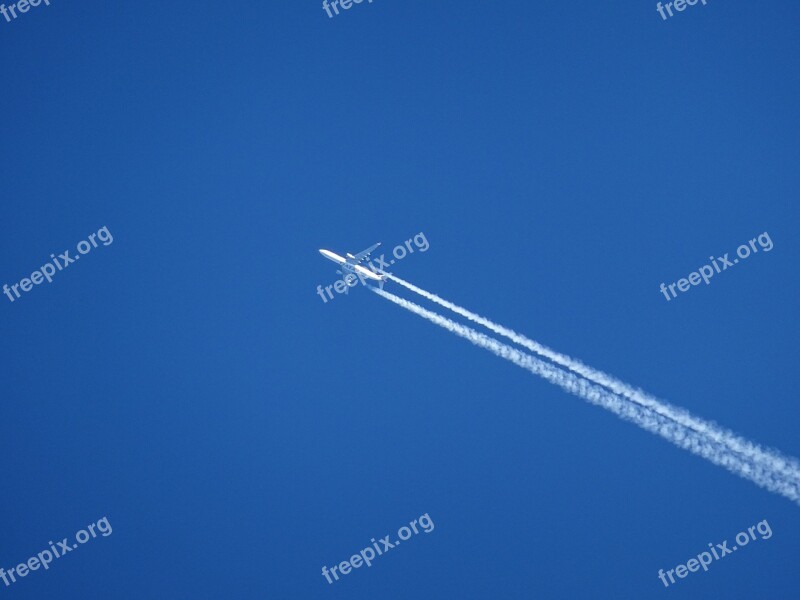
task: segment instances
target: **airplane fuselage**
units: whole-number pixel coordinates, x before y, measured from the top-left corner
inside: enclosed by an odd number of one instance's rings
[[[320,249],[319,251],[323,256],[336,263],[341,265],[347,263],[346,259],[328,250]]]
[[[383,281],[384,277],[361,265],[355,263],[355,258],[352,254],[348,254],[348,258],[341,257],[335,253],[325,249],[320,249],[319,252],[326,258],[334,262],[340,266],[343,274],[353,274],[360,277],[364,277],[372,280]]]

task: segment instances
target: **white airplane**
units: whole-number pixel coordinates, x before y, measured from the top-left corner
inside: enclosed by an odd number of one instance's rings
[[[325,249],[320,249],[319,252],[326,258],[338,264],[341,268],[336,272],[346,277],[351,274],[355,276],[361,276],[368,279],[384,282],[386,278],[384,275],[374,272],[370,269],[362,265],[368,261],[371,254],[374,250],[380,246],[380,241],[367,249],[356,254],[347,253],[345,258]]]

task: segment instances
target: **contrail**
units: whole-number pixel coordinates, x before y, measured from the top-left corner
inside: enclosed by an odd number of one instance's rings
[[[695,416],[684,409],[676,407],[597,369],[588,366],[578,360],[551,349],[512,330],[502,326],[388,273],[383,273],[390,279],[412,291],[518,344],[523,347],[568,369],[595,383],[606,387],[611,391],[682,425],[696,431],[760,464],[765,464],[772,470],[779,471],[796,480],[800,480],[800,461],[784,455],[777,450],[763,448],[714,423]]]
[[[772,468],[767,464],[757,463],[734,452],[729,448],[702,432],[691,429],[647,407],[637,404],[585,379],[528,354],[468,327],[455,322],[409,301],[377,288],[369,287],[373,292],[490,352],[513,363],[579,397],[608,410],[616,415],[660,436],[676,445],[708,460],[770,491],[783,495],[800,505],[800,480]]]

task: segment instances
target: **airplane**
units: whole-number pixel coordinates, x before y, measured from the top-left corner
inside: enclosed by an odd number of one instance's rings
[[[381,288],[386,280],[386,276],[372,271],[372,270],[362,265],[368,261],[372,252],[382,244],[378,242],[367,249],[355,254],[347,253],[345,258],[325,249],[320,249],[319,252],[326,258],[338,264],[342,268],[336,272],[347,278],[348,274],[372,280],[380,281]]]

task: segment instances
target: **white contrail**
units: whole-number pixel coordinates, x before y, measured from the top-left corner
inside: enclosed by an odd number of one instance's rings
[[[777,450],[763,448],[714,423],[695,416],[685,410],[674,406],[597,369],[588,366],[578,360],[551,349],[512,330],[502,326],[388,273],[383,273],[390,279],[412,291],[512,341],[600,385],[607,387],[611,391],[678,423],[696,431],[759,463],[768,465],[770,469],[779,471],[793,478],[800,480],[800,461],[784,455]]]
[[[510,346],[383,290],[370,287],[373,292],[449,331],[535,374],[575,395],[604,408],[624,419],[630,421],[651,432],[657,434],[671,442],[773,492],[778,493],[800,505],[800,480],[786,475],[764,464],[756,463],[733,452],[725,446],[702,432],[688,428],[665,416],[613,393],[602,387]]]

